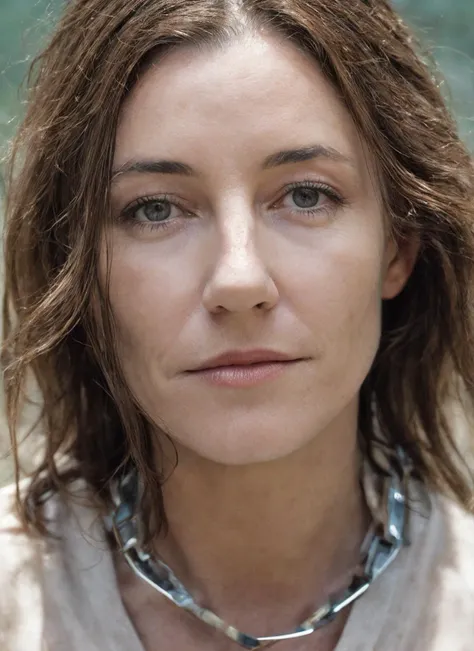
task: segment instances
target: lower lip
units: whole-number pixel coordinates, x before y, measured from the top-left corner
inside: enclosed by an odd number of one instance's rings
[[[248,387],[272,380],[282,375],[284,371],[297,364],[301,360],[295,360],[286,362],[270,362],[247,365],[240,365],[226,366],[206,369],[199,371],[192,372],[192,374],[214,385],[226,387]]]

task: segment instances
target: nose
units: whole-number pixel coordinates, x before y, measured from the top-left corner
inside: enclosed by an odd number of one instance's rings
[[[256,240],[257,226],[247,209],[247,217],[226,215],[225,225],[221,227],[219,235],[219,249],[216,257],[217,261],[206,285],[204,290],[203,301],[207,310],[212,313],[226,312],[241,313],[257,308],[269,310],[275,306],[279,297],[278,290],[264,261],[259,253]]]

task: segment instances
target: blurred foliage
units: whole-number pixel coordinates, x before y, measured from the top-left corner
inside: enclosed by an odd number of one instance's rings
[[[445,95],[458,118],[461,132],[474,149],[474,0],[393,0],[396,7],[415,29],[421,40],[433,53],[447,82],[444,87]],[[22,110],[20,86],[26,74],[28,63],[41,46],[53,26],[63,0],[0,0],[0,146],[11,136]]]
[[[43,0],[0,0],[0,143],[4,143],[6,139],[12,135],[17,121],[22,111],[22,94],[21,87],[27,73],[29,64],[46,39],[53,26],[61,4],[60,0],[54,0],[47,2]]]

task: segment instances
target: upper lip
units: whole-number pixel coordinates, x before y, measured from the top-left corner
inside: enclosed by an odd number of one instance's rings
[[[193,371],[197,371],[219,367],[238,365],[248,365],[265,362],[288,361],[294,361],[299,358],[280,352],[266,349],[256,349],[258,350],[240,351],[230,351],[211,358],[198,365],[198,366],[189,370]]]

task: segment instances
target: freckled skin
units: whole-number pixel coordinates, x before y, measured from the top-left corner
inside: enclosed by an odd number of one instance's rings
[[[350,436],[355,435],[358,392],[374,358],[379,343],[381,299],[396,296],[407,280],[411,262],[385,239],[379,190],[374,186],[370,158],[349,116],[315,64],[289,45],[271,36],[249,36],[220,50],[198,51],[181,48],[147,71],[125,103],[118,129],[114,165],[117,169],[131,160],[179,160],[196,170],[195,177],[133,173],[118,176],[112,187],[115,224],[108,233],[112,247],[110,299],[119,328],[119,352],[127,381],[145,410],[166,429],[180,446],[205,459],[232,465],[280,459],[301,449],[314,438],[349,425]],[[271,381],[245,389],[215,387],[183,372],[208,358],[232,349],[254,349],[263,347],[310,359]],[[176,204],[165,229],[122,221],[117,216],[140,197],[164,197]],[[332,147],[353,160],[353,166],[321,158],[262,170],[263,159],[276,152],[317,144]],[[341,206],[322,193],[316,196],[319,211],[308,217],[296,203],[298,196],[284,190],[290,183],[309,181],[329,186],[346,200]],[[144,220],[146,211],[136,209],[135,218]]]

